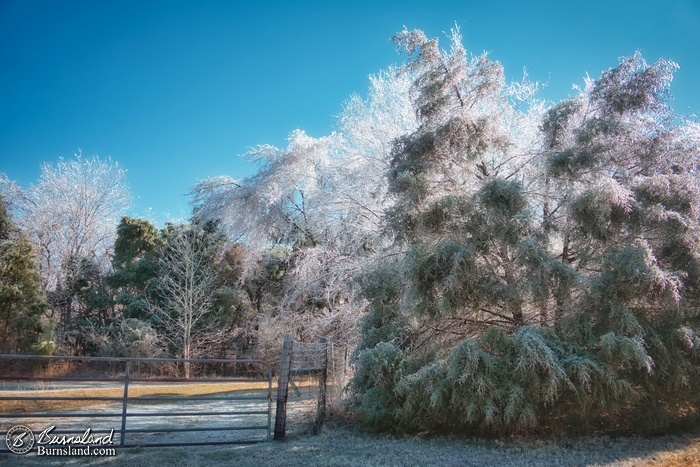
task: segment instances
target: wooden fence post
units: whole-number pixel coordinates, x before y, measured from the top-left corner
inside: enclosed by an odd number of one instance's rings
[[[328,364],[328,345],[325,337],[320,339],[322,351],[321,359],[320,361],[321,367],[319,373],[319,379],[318,383],[319,387],[317,413],[314,428],[313,430],[314,434],[319,434],[321,430],[321,426],[325,418],[326,407]]]
[[[284,440],[286,431],[286,412],[288,393],[288,386],[290,377],[292,353],[293,349],[293,336],[287,332],[284,337],[280,365],[280,370],[278,384],[276,413],[274,435],[274,440]]]

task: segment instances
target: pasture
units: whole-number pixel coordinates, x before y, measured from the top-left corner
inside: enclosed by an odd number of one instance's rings
[[[320,435],[301,432],[291,434],[285,442],[267,442],[255,445],[177,448],[119,449],[115,458],[38,458],[34,455],[22,457],[13,455],[0,456],[0,463],[7,465],[109,465],[142,466],[167,465],[171,467],[183,466],[273,466],[322,465],[326,466],[367,465],[442,465],[446,466],[477,465],[525,465],[548,466],[552,465],[687,466],[700,464],[700,432],[652,438],[633,437],[544,440],[511,439],[502,440],[465,439],[450,437],[394,436],[364,432],[350,422],[334,420],[326,425]]]
[[[600,437],[555,439],[537,439],[515,438],[492,440],[443,436],[398,436],[368,432],[336,411],[317,435],[312,434],[318,388],[314,378],[296,378],[295,386],[289,393],[287,439],[282,442],[268,441],[253,445],[130,448],[118,449],[116,457],[38,457],[36,450],[24,455],[0,454],[0,465],[62,465],[191,466],[214,466],[377,465],[500,465],[607,465],[630,466],[657,465],[683,466],[700,465],[700,429],[690,433],[655,437]],[[258,382],[248,383],[236,382],[202,383],[142,384],[130,385],[130,396],[139,410],[182,411],[187,397],[202,396],[200,410],[216,410],[223,396],[230,394],[247,395],[266,392],[266,384]],[[3,395],[15,395],[83,397],[113,397],[121,395],[122,388],[111,383],[95,384],[56,382],[51,384],[3,386]],[[94,414],[114,409],[111,403],[84,400],[0,401],[0,413],[75,411],[78,405]],[[135,436],[145,442],[182,441],[167,434],[150,433]],[[192,442],[219,440],[219,434],[191,432]],[[83,428],[94,425],[95,420],[72,419],[60,422]],[[197,416],[190,420],[174,423],[197,424]],[[155,404],[154,397],[167,396]],[[207,424],[218,423],[212,419],[207,419]],[[31,425],[32,419],[26,419],[24,423]]]

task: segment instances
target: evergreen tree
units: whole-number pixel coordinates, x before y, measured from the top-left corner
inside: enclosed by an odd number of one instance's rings
[[[31,243],[14,225],[6,208],[4,200],[0,196],[0,353],[31,353],[39,343],[42,333],[41,316],[46,310],[46,303],[41,287],[41,279]]]
[[[145,296],[149,282],[158,275],[158,263],[165,241],[161,232],[148,221],[124,216],[117,227],[117,237],[115,241],[112,263],[113,272],[106,279],[107,284],[116,291],[116,302],[123,307],[122,315],[126,318],[146,319],[147,315],[145,303]]]
[[[456,32],[448,53],[419,31],[402,31],[394,40],[408,55],[410,69],[415,73],[414,106],[420,124],[416,131],[396,140],[388,179],[395,202],[385,218],[398,260],[388,261],[360,277],[371,310],[364,323],[357,355],[357,370],[351,386],[351,405],[362,420],[378,428],[506,433],[536,429],[586,430],[598,426],[661,430],[682,414],[697,414],[700,384],[698,302],[700,255],[698,245],[700,126],[674,115],[666,102],[675,64],[664,60],[649,66],[637,53],[586,86],[579,95],[546,109],[529,99],[533,85],[506,85],[501,66],[485,57],[468,57]]]
[[[115,302],[112,295],[112,289],[106,284],[105,275],[94,258],[71,259],[66,265],[65,284],[52,293],[54,297],[61,295],[61,300],[54,298],[53,303],[57,306],[63,306],[73,313],[64,333],[64,340],[70,343],[70,347],[75,354],[82,355],[92,355],[102,353],[96,346],[100,339],[94,339],[98,335],[107,333],[115,318]],[[70,316],[69,312],[64,312],[62,316]]]

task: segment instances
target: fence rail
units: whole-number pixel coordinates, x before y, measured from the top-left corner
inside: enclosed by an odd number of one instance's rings
[[[12,425],[37,420],[85,419],[95,422],[101,419],[111,419],[119,422],[119,428],[89,427],[53,430],[52,434],[82,434],[88,428],[95,434],[113,433],[118,435],[118,444],[113,447],[182,446],[257,443],[271,438],[272,406],[272,370],[266,362],[261,360],[142,358],[15,355],[0,354],[0,406],[4,407],[0,415],[0,427],[6,432]],[[74,362],[85,364],[103,362],[122,367],[118,375],[96,376],[80,375],[81,369],[74,369],[61,375],[27,374],[33,363]],[[216,383],[233,386],[225,395],[133,395],[137,388],[154,389],[155,385],[162,391],[174,383],[203,384]],[[8,406],[13,402],[72,402],[113,403],[110,411],[74,411],[50,410],[14,411]],[[150,368],[155,364],[181,365],[186,363],[200,370],[201,375],[189,378],[145,376],[133,371],[134,364],[147,363]],[[225,434],[244,433],[248,436],[226,436],[220,440],[177,440],[173,442],[147,442],[134,439],[133,434],[183,434],[190,432],[221,432]],[[122,396],[76,395],[50,395],[55,391],[86,391],[86,386],[81,383],[88,385],[87,390],[109,390],[121,392]],[[177,406],[175,410],[163,410],[156,404],[150,409],[133,411],[134,407],[157,402],[168,402]],[[254,383],[255,388],[246,394],[236,393],[235,384]],[[135,419],[160,421],[156,426],[140,427]],[[181,424],[190,423],[188,427],[172,427],[162,423],[169,419]],[[218,370],[235,376],[212,376],[214,363]],[[61,383],[58,388],[44,389],[45,382]],[[194,421],[195,417],[206,417],[208,422]],[[16,390],[7,389],[8,383],[14,383]],[[118,383],[96,387],[94,383]],[[12,369],[21,370],[23,374],[12,374]],[[197,407],[206,403],[209,408],[203,410]],[[214,426],[215,416],[222,425]],[[11,452],[4,449],[1,443],[0,453]],[[35,383],[33,388],[26,383]],[[26,392],[35,392],[27,397]],[[38,395],[36,384],[41,390]]]

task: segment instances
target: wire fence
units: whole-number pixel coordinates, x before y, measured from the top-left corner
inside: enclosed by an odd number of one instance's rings
[[[349,362],[348,347],[330,342],[314,342],[310,343],[294,341],[292,348],[291,359],[289,371],[289,387],[287,403],[288,419],[287,434],[292,434],[300,432],[319,432],[326,416],[343,409],[343,392],[351,376]]]

